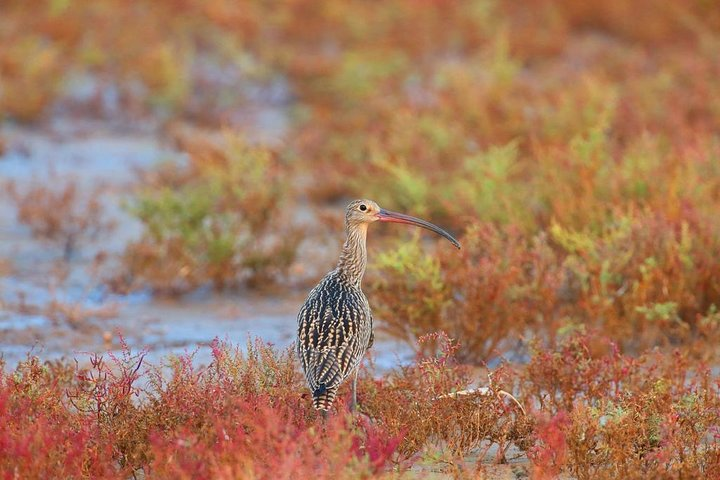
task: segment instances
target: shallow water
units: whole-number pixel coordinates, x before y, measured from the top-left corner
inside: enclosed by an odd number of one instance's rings
[[[44,359],[75,358],[82,362],[92,352],[118,351],[120,333],[133,350],[147,349],[149,362],[159,362],[168,355],[195,352],[195,361],[206,364],[210,358],[209,344],[215,337],[245,346],[248,338],[258,337],[281,348],[289,346],[294,341],[297,310],[304,300],[305,291],[266,296],[246,292],[237,294],[217,294],[205,289],[175,300],[156,298],[145,291],[125,296],[111,294],[102,286],[101,275],[92,270],[93,259],[101,250],[112,256],[122,252],[126,244],[141,235],[140,225],[122,209],[122,205],[137,168],[146,168],[161,160],[182,161],[182,155],[162,144],[152,131],[121,131],[90,124],[75,128],[62,122],[38,130],[5,125],[0,132],[8,148],[0,158],[0,180],[13,180],[20,189],[33,182],[47,184],[73,177],[87,191],[103,184],[103,199],[107,217],[116,223],[115,229],[92,242],[81,244],[68,263],[62,262],[62,247],[33,239],[29,229],[17,222],[14,203],[5,195],[0,196],[0,260],[7,259],[12,272],[0,273],[0,351],[9,369],[31,352]],[[385,370],[413,358],[410,347],[379,334],[373,352],[376,369]],[[53,314],[55,304],[62,304],[65,314]],[[74,312],[81,320],[71,322]]]

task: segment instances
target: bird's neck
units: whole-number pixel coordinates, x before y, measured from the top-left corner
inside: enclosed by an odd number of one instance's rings
[[[346,225],[346,229],[347,237],[342,249],[339,261],[336,269],[341,276],[351,284],[359,286],[365,271],[367,262],[366,240],[368,224],[359,224],[357,225]]]

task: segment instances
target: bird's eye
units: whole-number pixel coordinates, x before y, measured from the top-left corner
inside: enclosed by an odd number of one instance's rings
[[[365,211],[367,210],[367,206],[365,204],[361,204],[359,207],[359,208],[361,211]]]

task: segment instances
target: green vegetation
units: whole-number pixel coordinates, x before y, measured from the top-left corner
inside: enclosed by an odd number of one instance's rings
[[[240,137],[228,134],[217,145],[205,140],[188,143],[188,165],[161,165],[142,185],[130,210],[144,225],[145,233],[139,241],[129,244],[124,255],[124,263],[131,282],[149,285],[157,291],[182,293],[210,281],[217,289],[245,283],[257,286],[270,284],[282,278],[294,260],[302,232],[290,223],[291,217],[284,207],[289,186],[287,170],[269,149],[249,145]]]

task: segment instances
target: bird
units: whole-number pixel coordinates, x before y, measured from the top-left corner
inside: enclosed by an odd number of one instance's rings
[[[326,274],[308,295],[298,314],[296,347],[302,368],[312,395],[313,407],[326,418],[340,386],[348,377],[353,376],[350,410],[354,410],[357,404],[357,374],[364,355],[374,342],[373,319],[370,306],[361,286],[367,263],[366,241],[368,226],[377,221],[416,225],[435,232],[450,241],[459,250],[461,245],[451,234],[434,224],[412,216],[383,209],[376,202],[366,199],[352,201],[347,207],[345,213],[345,228],[346,236],[336,268]]]

